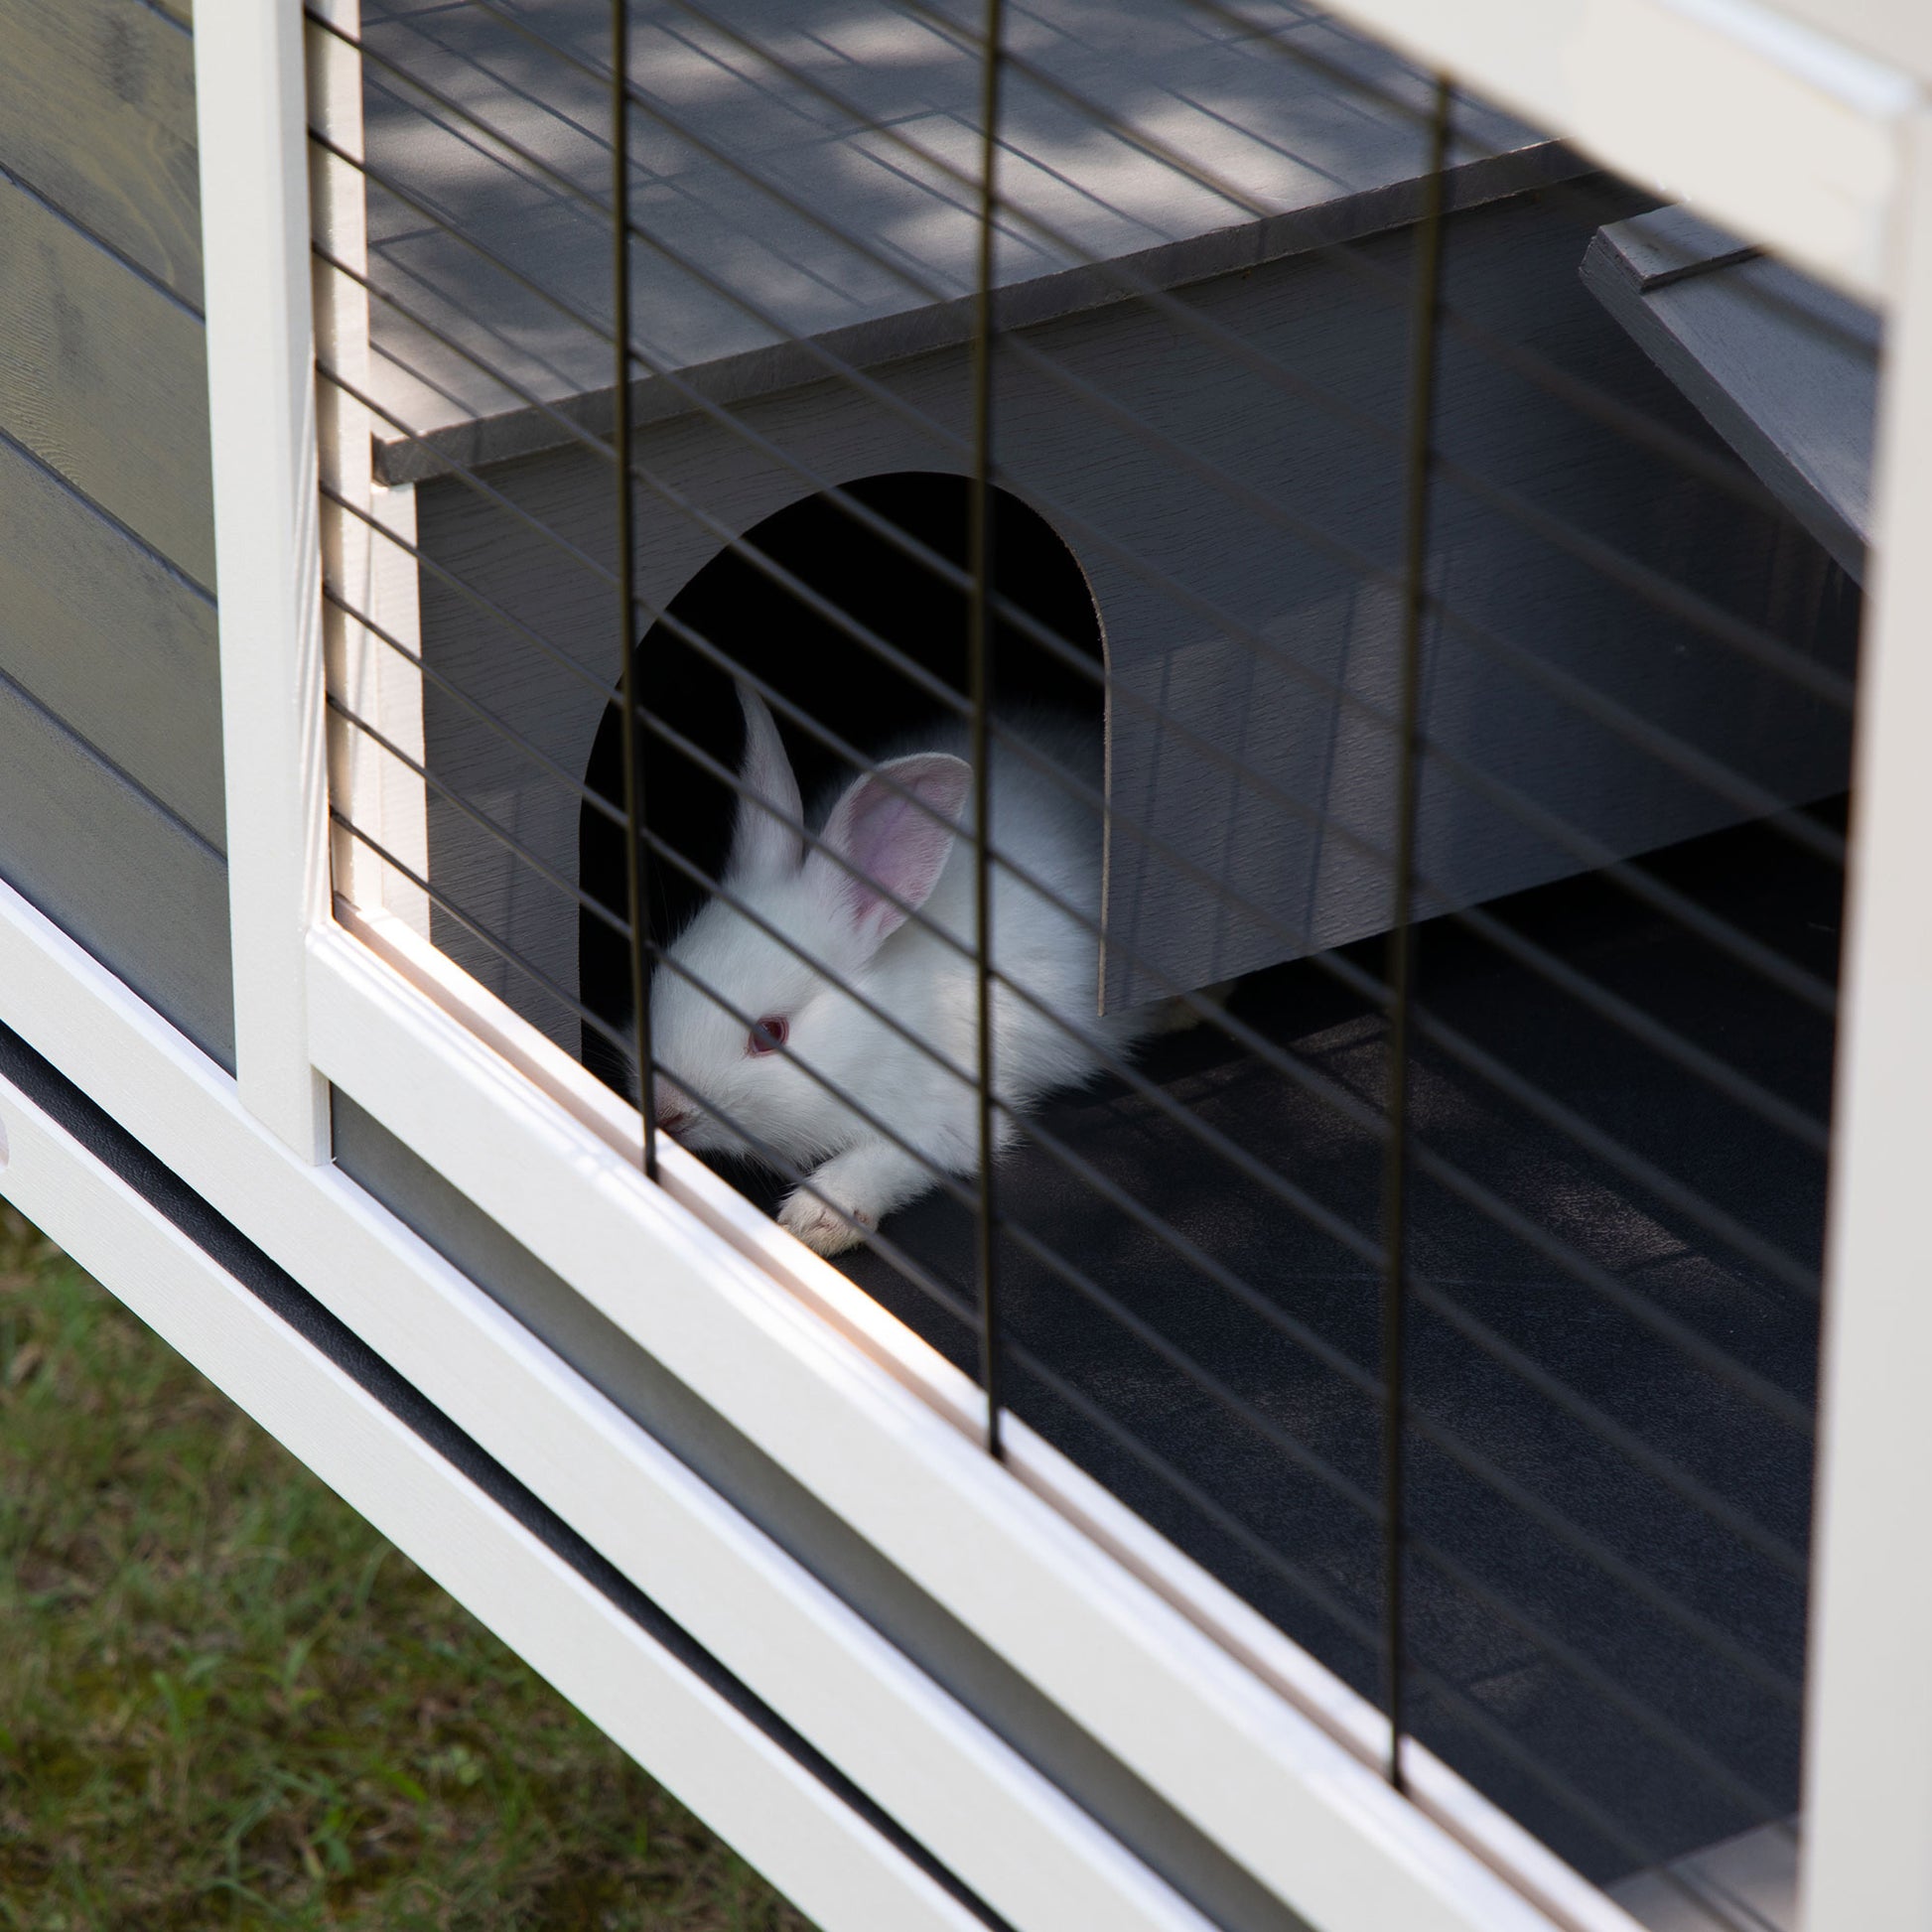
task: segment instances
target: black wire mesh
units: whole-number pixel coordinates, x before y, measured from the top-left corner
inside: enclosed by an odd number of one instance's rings
[[[1789,1850],[1796,1789],[1818,1291],[1860,558],[1856,503],[1766,464],[1740,395],[1670,360],[1770,326],[1826,386],[1869,380],[1870,321],[1727,236],[1605,297],[1605,250],[1659,247],[1654,199],[1298,4],[768,6],[761,0],[363,0],[364,151],[319,133],[318,154],[366,180],[368,259],[317,238],[323,283],[367,305],[369,362],[321,371],[372,419],[378,473],[414,520],[324,492],[410,583],[403,614],[339,581],[334,729],[420,797],[420,825],[372,820],[338,766],[339,867],[397,883],[436,943],[644,1111],[646,1165],[667,1133],[709,1158],[985,1386],[989,1449],[1018,1414],[1388,1714],[1392,1778],[1417,1739],[1598,1882],[1698,1892],[1715,1923],[1756,1923],[1695,1875],[1699,1851],[1754,1832]],[[414,705],[368,705],[364,660],[416,678]]]

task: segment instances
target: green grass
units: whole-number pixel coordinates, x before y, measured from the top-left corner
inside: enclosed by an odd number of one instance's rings
[[[426,1929],[677,1928],[684,1932],[806,1932],[805,1923],[674,1801],[471,1617],[66,1258],[0,1203],[0,1927],[47,1932],[197,1932],[206,1927]]]

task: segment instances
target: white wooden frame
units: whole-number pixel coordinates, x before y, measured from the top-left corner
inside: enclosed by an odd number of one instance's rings
[[[346,931],[324,905],[320,621],[300,11],[291,0],[198,0],[198,25],[239,1082],[236,1089],[11,897],[0,901],[0,983],[6,1017],[447,1408],[512,1451],[502,1458],[697,1633],[853,1775],[867,1741],[813,1701],[806,1670],[721,1592],[676,1587],[556,1445],[621,1441],[626,1483],[650,1460],[614,1415],[327,1168],[326,1079],[356,1098],[1318,1927],[1521,1928],[1551,1922],[1328,1734],[1354,1723],[1342,1699],[1200,1591],[1046,1456],[1020,1457],[1020,1483],[979,1453],[964,1403],[903,1331],[668,1149],[663,1189],[647,1186],[594,1095],[390,930]],[[1861,713],[1861,795],[1836,1176],[1805,1881],[1810,1932],[1880,1932],[1932,1924],[1932,1861],[1920,1852],[1932,1797],[1932,1558],[1899,1526],[1903,1484],[1929,1461],[1921,1370],[1932,1367],[1932,1244],[1916,1214],[1932,1069],[1932,921],[1915,864],[1932,800],[1919,725],[1932,719],[1932,173],[1922,16],[1859,0],[1855,50],[1813,0],[1342,0],[1337,10],[1636,176],[1656,180],[1890,311],[1878,562]],[[867,1694],[884,1735],[926,1738],[940,1791],[972,1790],[969,1834],[879,1767],[893,1811],[1021,1925],[1186,1923],[1184,1907],[1111,1844],[882,1651],[868,1652],[828,1597],[813,1628]],[[1418,1794],[1566,1923],[1627,1926],[1618,1915],[1432,1771]],[[496,1396],[483,1405],[440,1359],[457,1331],[483,1336]],[[1028,1861],[988,1846],[1035,1819]],[[725,1511],[711,1534],[736,1550],[751,1533]]]
[[[526,1528],[299,1335],[9,1081],[0,1077],[0,1177],[10,1198],[84,1268],[116,1286],[121,1299],[620,1743],[648,1764],[701,1816],[727,1830],[754,1862],[822,1924],[925,1932],[973,1932],[981,1923],[719,1694],[599,1593]]]

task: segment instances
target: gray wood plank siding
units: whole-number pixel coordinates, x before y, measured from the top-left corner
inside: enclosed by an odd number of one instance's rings
[[[0,0],[0,874],[225,1065],[233,1055],[213,555],[190,11],[175,0]]]
[[[1674,207],[1603,228],[1593,239],[1584,262],[1584,282],[1769,488],[1855,578],[1863,580],[1869,529],[1880,343],[1879,320],[1873,313]]]
[[[233,1066],[226,873],[220,853],[119,771],[17,684],[0,673],[0,868],[12,885],[225,1066]]]
[[[1001,476],[1063,535],[1094,591],[1115,685],[1109,751],[1117,835],[1108,854],[1106,1002],[1120,1005],[1365,936],[1386,927],[1398,637],[1399,475],[1406,312],[1364,299],[1346,266],[1313,253],[1188,289],[1189,307],[1351,407],[1353,424],[1237,364],[1225,349],[1144,305],[1120,305],[1043,324],[999,359],[996,430]],[[1828,704],[1711,640],[1481,494],[1535,479],[1534,510],[1764,622],[1771,585],[1822,579],[1829,565],[1800,533],[1734,506],[1482,356],[1453,344],[1445,349],[1433,569],[1464,624],[1432,640],[1421,863],[1427,907],[1470,904],[1753,815],[1603,716],[1603,702],[1781,800],[1814,799],[1844,784],[1849,724]],[[646,427],[640,437],[639,597],[660,609],[738,532],[829,483],[901,471],[960,471],[971,395],[962,352],[949,350],[873,372],[902,412],[837,382]],[[419,486],[424,549],[507,621],[426,572],[422,603],[428,661],[570,772],[582,774],[618,669],[608,582],[453,478]],[[1597,222],[1629,207],[1611,195],[1555,206],[1531,197],[1456,215],[1447,251],[1458,310],[1717,450],[1716,439],[1581,287],[1577,268]],[[453,808],[431,798],[431,878],[474,919],[567,991],[577,987],[577,923],[565,894]],[[425,712],[432,768],[567,880],[576,879],[579,800],[467,707],[432,688]],[[596,458],[562,450],[491,470],[490,483],[593,559],[610,558],[608,474]],[[451,919],[437,936],[466,967],[568,1046],[576,1024],[556,1000]],[[1404,277],[1407,235],[1365,243],[1357,259]],[[1819,640],[1836,670],[1848,670],[1851,637],[1841,629]],[[1119,403],[1118,417],[1084,403],[1057,372]],[[591,674],[559,674],[531,633]],[[1230,906],[1219,881],[1262,914]]]
[[[14,447],[0,440],[0,660],[17,681],[218,850],[225,844],[214,606],[208,597],[69,489],[56,475]]]
[[[0,129],[6,130],[6,165],[75,220],[191,304],[200,305],[202,292],[192,37],[175,21],[134,0],[0,0]]]
[[[1308,1932],[1303,1923],[1199,1831],[1091,1738],[970,1630],[914,1586],[783,1468],[717,1414],[345,1094],[333,1093],[334,1153],[340,1167],[542,1339],[546,1344],[1027,1759],[1043,1771],[1227,1932]]]
[[[824,351],[862,368],[968,341],[976,267],[977,10],[956,4],[944,21],[815,0],[721,0],[701,30],[673,8],[634,9],[632,150],[636,157],[633,330],[652,376],[634,384],[637,421],[678,412],[689,384],[718,400],[743,401],[822,375]],[[1109,10],[1049,0],[1013,18],[1002,121],[1007,202],[994,268],[1007,324],[1035,323],[1119,301],[1138,288],[1178,286],[1411,220],[1420,208],[1426,77],[1296,0],[1263,0],[1246,26],[1157,0],[1120,0]],[[381,462],[393,482],[434,474],[437,448],[473,463],[529,454],[566,440],[557,412],[601,430],[611,416],[610,291],[605,0],[550,0],[535,18],[564,57],[534,50],[486,11],[366,1],[368,155],[381,186],[370,198],[374,277],[402,307],[377,307],[383,392],[429,446],[386,438]],[[1488,109],[1465,103],[1451,159],[1450,205],[1467,206],[1580,170],[1575,156]],[[404,320],[408,310],[451,340],[455,349]],[[1079,98],[1121,122],[1101,132]],[[1322,65],[1290,59],[1270,32]]]
[[[213,588],[214,568],[204,333],[200,317],[76,227],[50,200],[11,181],[0,181],[0,425],[203,587]]]

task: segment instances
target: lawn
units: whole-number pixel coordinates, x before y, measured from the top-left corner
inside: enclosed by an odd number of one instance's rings
[[[670,1928],[685,1932],[809,1932],[761,1880],[514,1656],[54,1247],[0,1203],[0,1929],[199,1932],[205,1927],[356,1928],[377,1932]]]

